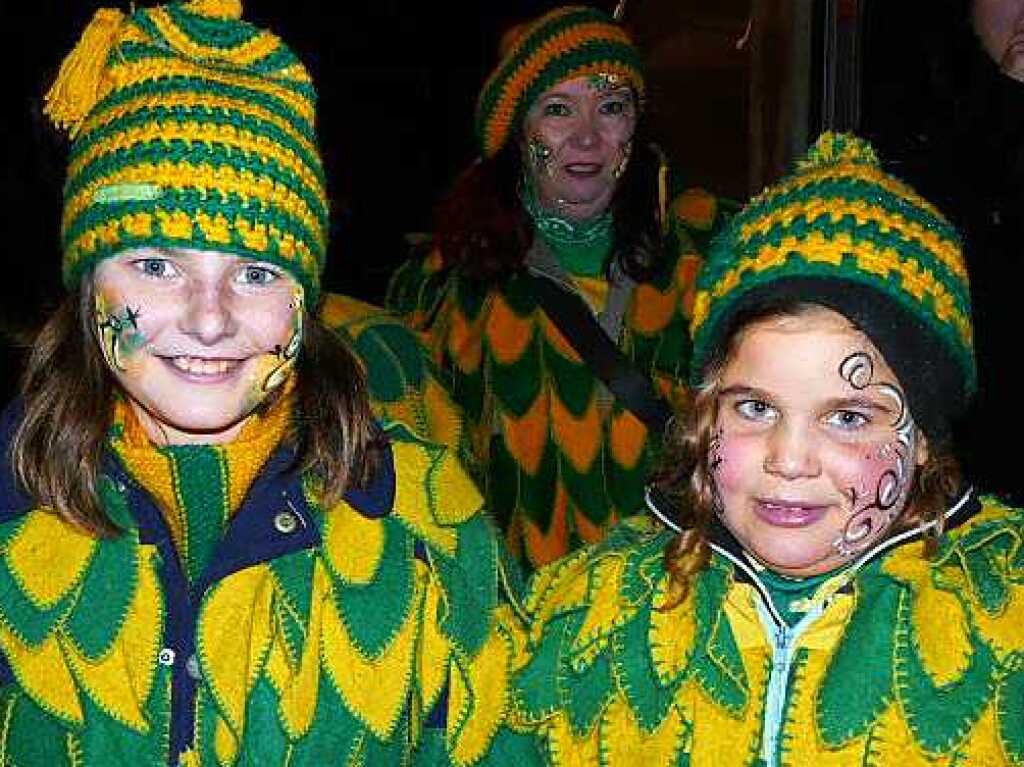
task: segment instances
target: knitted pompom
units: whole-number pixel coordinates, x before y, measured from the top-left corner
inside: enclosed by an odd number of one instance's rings
[[[186,10],[196,15],[217,19],[227,19],[236,20],[241,18],[243,10],[241,0],[190,0],[183,5]]]
[[[807,171],[826,166],[848,163],[879,166],[879,160],[874,148],[865,140],[852,134],[826,132],[821,135],[802,160],[797,163],[798,170]]]

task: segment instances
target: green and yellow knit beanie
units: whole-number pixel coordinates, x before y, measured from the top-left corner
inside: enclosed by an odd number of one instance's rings
[[[580,76],[607,75],[621,79],[636,91],[638,99],[642,99],[644,88],[641,57],[625,30],[607,14],[599,10],[580,6],[564,6],[547,13],[526,27],[485,82],[479,97],[476,112],[476,131],[484,158],[496,155],[515,132],[532,103],[544,92],[560,82]]]
[[[695,385],[739,319],[748,313],[794,301],[822,304],[846,316],[873,340],[906,389],[912,413],[928,436],[947,437],[949,420],[960,413],[977,387],[968,278],[958,233],[942,214],[907,185],[884,172],[871,145],[853,135],[824,133],[791,175],[752,199],[714,242],[698,280],[691,330],[693,337],[691,380]]]
[[[70,289],[100,260],[133,247],[183,247],[224,252],[277,263],[295,276],[305,289],[309,306],[315,304],[327,246],[328,210],[325,179],[314,130],[316,96],[308,71],[277,36],[242,20],[239,0],[192,0],[137,10],[128,16],[115,9],[99,9],[63,65],[47,98],[47,114],[73,137],[65,188],[62,228],[64,282]]]

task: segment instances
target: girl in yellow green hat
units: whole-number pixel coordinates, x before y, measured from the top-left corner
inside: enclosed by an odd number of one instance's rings
[[[122,12],[100,9],[63,65],[46,108],[74,136],[64,194],[63,273],[70,294],[42,331],[28,361],[20,399],[4,411],[0,428],[0,760],[4,765],[170,765],[475,764],[483,756],[504,710],[511,640],[498,625],[499,548],[475,488],[449,449],[372,412],[364,368],[373,376],[372,343],[361,345],[361,358],[320,323],[320,275],[327,247],[327,195],[314,129],[315,93],[306,68],[274,34],[243,21],[237,1],[196,0]]]
[[[871,146],[852,136],[825,134],[792,176],[765,190],[730,222],[700,274],[693,321],[695,403],[690,421],[670,437],[672,456],[660,490],[650,486],[646,505],[662,522],[622,524],[605,542],[539,573],[527,601],[532,622],[514,683],[514,726],[536,740],[536,761],[558,765],[786,765],[1020,765],[1024,754],[1024,513],[961,483],[949,432],[976,387],[968,283],[958,234],[939,211],[881,168]]]

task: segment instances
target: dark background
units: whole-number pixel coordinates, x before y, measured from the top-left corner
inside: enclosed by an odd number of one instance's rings
[[[1024,477],[1016,453],[1024,432],[1024,409],[1017,391],[1022,325],[1018,305],[1024,295],[1024,149],[1024,85],[1004,76],[979,47],[970,26],[968,0],[865,0],[838,4],[856,15],[856,123],[893,170],[945,210],[967,235],[982,391],[959,436],[970,471],[984,488],[1024,501]],[[388,275],[406,253],[405,233],[430,230],[432,205],[456,172],[473,159],[472,113],[477,89],[491,66],[499,34],[510,23],[551,7],[545,2],[491,2],[460,6],[391,0],[328,3],[314,0],[249,0],[244,17],[279,33],[309,66],[320,92],[319,129],[332,200],[332,233],[325,287],[380,302]],[[670,151],[684,181],[739,199],[771,181],[791,155],[777,126],[796,113],[808,138],[827,123],[821,23],[826,0],[721,0],[712,8],[701,0],[632,0],[627,14],[652,62],[653,133]],[[42,96],[97,5],[79,0],[0,1],[0,27],[7,31],[0,58],[4,107],[0,116],[3,250],[0,257],[0,398],[14,393],[23,345],[60,296],[58,227],[66,143],[41,114]],[[796,7],[811,3],[811,35],[775,34]],[[805,105],[797,111],[787,83],[786,65],[806,74]],[[754,45],[738,45],[749,18],[755,19]]]

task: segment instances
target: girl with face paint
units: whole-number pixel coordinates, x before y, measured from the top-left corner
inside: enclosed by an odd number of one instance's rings
[[[7,765],[305,765],[476,764],[482,760],[504,711],[510,629],[498,620],[498,582],[511,586],[478,491],[450,449],[374,413],[365,368],[380,381],[418,352],[394,353],[382,378],[376,349],[396,350],[397,328],[374,335],[372,322],[351,346],[325,326],[343,324],[343,299],[321,300],[320,277],[327,248],[327,197],[313,123],[315,95],[306,69],[276,35],[247,23],[233,0],[199,0],[132,11],[99,10],[68,58],[48,98],[48,112],[73,135],[65,194],[62,270],[69,295],[39,335],[22,381],[22,396],[0,416],[0,761]]]
[[[516,556],[528,570],[552,561],[585,542],[599,541],[621,515],[630,513],[642,500],[644,479],[659,441],[648,436],[648,427],[615,397],[550,316],[532,278],[551,281],[596,320],[575,335],[606,336],[622,351],[634,369],[677,403],[687,396],[676,375],[686,364],[689,347],[685,328],[691,307],[693,281],[703,249],[722,220],[717,200],[702,190],[688,190],[670,202],[670,180],[664,160],[643,137],[644,85],[640,55],[621,25],[598,9],[563,5],[507,35],[501,60],[479,94],[476,125],[482,157],[460,177],[439,207],[435,249],[402,265],[391,282],[387,304],[427,336],[437,364],[450,373],[454,397],[464,407],[474,439],[474,453],[487,479],[487,496]]]
[[[1024,649],[1024,513],[962,485],[949,436],[976,385],[967,278],[958,234],[939,211],[881,168],[871,146],[853,136],[824,134],[791,176],[764,191],[733,219],[713,248],[698,281],[691,376],[697,392],[690,417],[670,435],[664,470],[648,490],[647,509],[660,519],[623,523],[604,543],[543,573],[528,600],[534,622],[514,684],[522,704],[511,726],[533,736],[553,764],[850,765],[1017,764],[1023,754],[1024,669],[1017,661]]]

